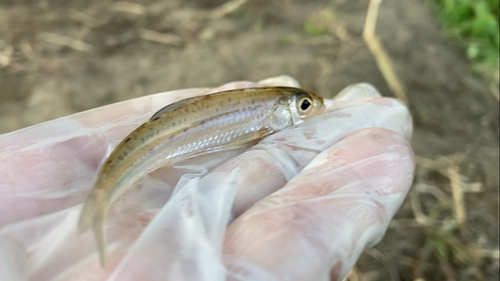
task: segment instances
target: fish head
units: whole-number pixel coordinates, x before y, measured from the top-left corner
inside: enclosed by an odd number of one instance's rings
[[[289,108],[291,115],[292,121],[294,125],[301,123],[304,120],[314,117],[323,113],[325,109],[324,103],[322,98],[311,92],[300,89],[296,89],[289,101]]]

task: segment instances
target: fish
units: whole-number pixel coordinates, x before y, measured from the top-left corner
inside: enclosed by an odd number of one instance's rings
[[[309,91],[291,87],[257,87],[231,90],[184,99],[166,106],[155,113],[148,122],[141,125],[121,141],[100,167],[94,186],[82,208],[77,228],[81,234],[92,227],[98,248],[101,265],[105,268],[107,256],[105,233],[105,222],[108,210],[115,201],[150,172],[192,157],[222,150],[240,148],[286,128],[323,113],[325,108],[321,97]]]

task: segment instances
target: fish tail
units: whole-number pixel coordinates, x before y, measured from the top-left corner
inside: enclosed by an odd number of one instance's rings
[[[94,189],[85,203],[82,210],[79,221],[78,229],[80,233],[87,231],[90,227],[93,230],[97,244],[100,258],[101,265],[105,268],[107,256],[105,233],[104,227],[106,212],[106,203],[103,194],[97,190]]]

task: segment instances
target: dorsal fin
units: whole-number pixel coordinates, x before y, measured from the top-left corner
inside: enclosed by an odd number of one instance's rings
[[[194,97],[181,100],[168,105],[162,108],[155,113],[150,119],[150,121],[154,120],[167,113],[175,110],[193,102],[206,98],[206,96],[196,96],[198,97]]]

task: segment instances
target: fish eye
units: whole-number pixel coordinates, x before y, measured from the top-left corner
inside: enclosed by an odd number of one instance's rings
[[[312,104],[311,100],[308,98],[302,98],[299,102],[299,109],[303,112],[307,111],[311,106]]]

